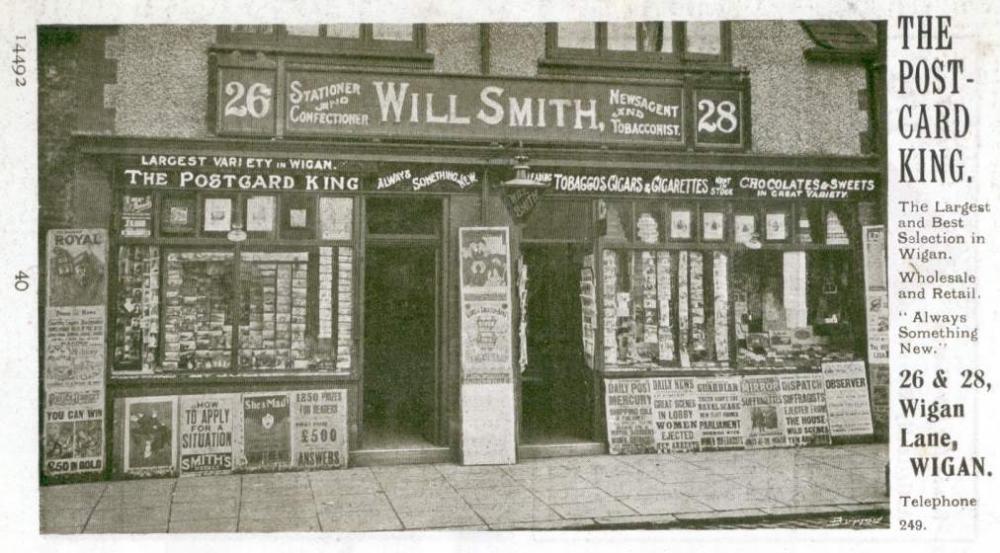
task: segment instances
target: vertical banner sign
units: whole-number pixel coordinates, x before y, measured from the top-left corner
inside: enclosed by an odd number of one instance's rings
[[[174,474],[176,463],[177,440],[176,425],[177,398],[173,396],[163,397],[127,398],[125,402],[124,472],[128,474],[147,476]]]
[[[346,390],[341,389],[300,391],[293,392],[293,454],[295,466],[309,468],[343,468],[347,466],[347,407]]]
[[[873,364],[889,363],[889,314],[886,263],[886,238],[884,225],[863,226],[863,251],[867,332],[868,340],[868,363]]]
[[[656,448],[654,437],[652,398],[650,379],[605,379],[605,392],[609,454],[638,454],[655,452]]]
[[[462,376],[461,397],[462,421],[462,455],[464,464],[507,464],[515,462],[515,411],[513,379],[511,276],[509,230],[505,227],[472,227],[460,229],[460,307]]]
[[[824,391],[824,381],[821,374],[789,374],[778,376],[781,392],[781,415],[784,420],[788,446],[830,445],[831,441],[827,409]]]
[[[698,433],[700,437],[700,450],[740,449],[744,447],[741,429],[741,380],[736,376],[701,378],[696,380],[696,394],[698,417]]]
[[[244,394],[242,399],[243,421],[242,433],[243,437],[242,450],[240,457],[240,465],[250,470],[284,468],[291,465],[291,415],[289,394],[285,392],[278,393]]]
[[[47,263],[48,277],[45,318],[44,373],[43,471],[46,476],[99,472],[104,468],[104,394],[106,331],[108,235],[104,229],[70,230],[49,230],[47,237]]]
[[[873,433],[872,420],[864,362],[860,361],[850,362],[826,362],[822,364],[822,375],[824,383],[831,435],[836,437],[847,436],[869,435]]]
[[[697,393],[695,387],[696,378],[687,377],[680,378],[650,378],[655,448],[658,453],[694,451],[698,449],[700,439],[698,430],[699,424]]]
[[[745,447],[749,449],[756,448],[781,447],[786,445],[785,419],[782,415],[781,390],[778,376],[750,376],[742,378],[741,386],[742,392],[742,409],[741,424]]]
[[[231,472],[233,468],[233,444],[239,440],[234,440],[234,420],[238,411],[239,396],[235,394],[209,395],[180,396],[178,429],[180,446],[180,459],[179,470],[180,476],[223,474]]]

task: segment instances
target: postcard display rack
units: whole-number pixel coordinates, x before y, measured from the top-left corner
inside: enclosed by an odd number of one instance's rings
[[[246,198],[244,203],[195,196],[181,197],[163,194],[137,197],[126,195],[118,215],[118,245],[113,305],[112,380],[123,393],[114,399],[115,427],[114,467],[124,476],[195,475],[305,468],[339,468],[347,466],[348,383],[353,367],[354,299],[355,287],[353,198],[316,197],[288,198]],[[233,206],[245,205],[247,225],[256,241],[231,240],[222,232],[234,226]],[[282,390],[281,382],[287,377],[308,379],[325,375],[334,378],[333,389],[312,381]],[[143,397],[142,387],[151,380],[180,393]],[[259,376],[270,383],[264,392],[254,384]],[[268,238],[281,239],[281,247],[269,245]],[[204,393],[190,393],[202,386]]]
[[[603,371],[609,451],[614,454],[825,445],[836,439],[866,437],[873,433],[864,358],[851,348],[851,329],[842,305],[850,293],[847,273],[850,239],[836,212],[801,207],[740,213],[724,206],[649,209],[644,203],[609,202],[598,258],[599,282],[593,276],[594,257],[587,256],[580,276],[584,358]],[[795,221],[796,232],[789,232],[789,220]]]

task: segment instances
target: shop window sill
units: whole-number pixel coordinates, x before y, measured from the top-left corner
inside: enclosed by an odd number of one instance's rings
[[[684,76],[689,74],[735,78],[744,78],[749,75],[746,69],[734,66],[727,62],[706,62],[672,63],[647,60],[606,59],[594,57],[549,56],[538,60],[539,74],[549,76],[612,76],[616,77],[627,76],[659,79]]]

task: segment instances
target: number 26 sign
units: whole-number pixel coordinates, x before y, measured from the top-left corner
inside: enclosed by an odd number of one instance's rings
[[[696,145],[728,146],[741,147],[743,143],[744,131],[744,109],[742,91],[737,89],[700,90],[696,89],[693,94],[693,103],[696,110],[695,117],[695,135]]]
[[[219,134],[240,135],[273,135],[275,131],[275,72],[270,70],[238,68],[220,68],[218,75],[217,89]]]

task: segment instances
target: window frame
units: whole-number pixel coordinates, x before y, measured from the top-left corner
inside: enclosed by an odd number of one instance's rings
[[[687,21],[658,22],[664,25],[670,23],[672,31],[672,52],[652,52],[639,50],[643,41],[645,31],[642,22],[632,22],[637,26],[636,35],[636,50],[622,51],[609,49],[607,45],[608,29],[607,22],[592,22],[596,27],[594,48],[570,48],[558,46],[558,22],[546,23],[546,57],[553,60],[587,61],[598,62],[641,62],[679,66],[693,64],[728,66],[732,61],[732,48],[731,25],[729,21],[720,21],[720,51],[718,55],[686,52]]]
[[[272,33],[244,33],[231,31],[232,25],[221,25],[216,28],[216,48],[223,49],[262,50],[289,53],[322,54],[368,54],[409,57],[414,56],[418,57],[429,56],[426,52],[426,28],[424,24],[412,24],[412,39],[408,41],[384,40],[374,39],[372,23],[360,23],[359,38],[330,37],[326,36],[326,25],[320,25],[320,36],[297,35],[288,33],[287,26],[282,24],[274,24]]]

